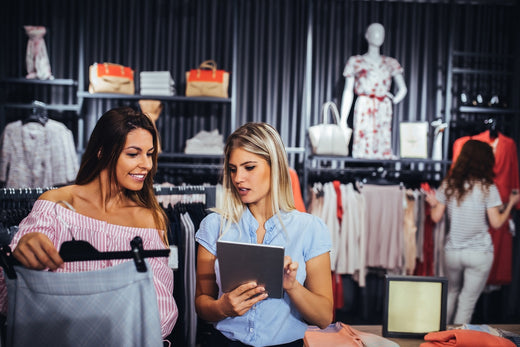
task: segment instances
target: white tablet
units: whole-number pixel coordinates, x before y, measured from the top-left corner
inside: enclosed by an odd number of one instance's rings
[[[217,256],[219,264],[221,283],[223,292],[231,291],[240,285],[251,281],[255,281],[260,285],[265,286],[269,298],[283,298],[283,276],[284,248],[280,246],[276,246],[260,244],[252,244],[227,241],[217,241]]]

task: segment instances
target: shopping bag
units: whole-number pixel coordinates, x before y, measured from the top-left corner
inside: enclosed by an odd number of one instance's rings
[[[348,146],[352,135],[352,129],[345,124],[341,126],[339,113],[336,105],[333,101],[328,101],[323,104],[321,113],[323,118],[323,123],[309,127],[308,132],[313,154],[320,155],[335,155],[346,156],[349,154],[349,150]],[[331,113],[335,120],[336,124],[328,123],[328,113]]]
[[[222,70],[218,70],[216,62],[212,60],[206,60],[200,64],[198,69],[193,69],[186,72],[186,89],[185,96],[204,96],[228,98],[229,72]]]
[[[119,64],[107,63],[95,63],[89,67],[89,93],[110,93],[131,94],[135,94],[134,76],[134,72],[131,68]]]

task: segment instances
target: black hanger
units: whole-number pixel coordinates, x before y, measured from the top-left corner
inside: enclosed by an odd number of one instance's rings
[[[62,258],[65,262],[95,260],[122,259],[129,259],[133,258],[136,264],[137,270],[140,272],[146,272],[146,267],[143,259],[147,257],[168,257],[170,250],[168,249],[154,250],[144,250],[141,237],[136,236],[130,243],[132,250],[130,251],[123,251],[101,252],[94,248],[91,244],[86,241],[78,240],[73,239],[73,240],[64,242],[61,246],[59,253]]]
[[[22,123],[25,124],[29,122],[37,122],[41,124],[41,125],[45,125],[48,120],[48,116],[45,103],[35,100],[32,103],[32,109],[30,114],[24,119],[23,119]]]
[[[130,242],[131,250],[127,251],[100,252],[87,241],[76,240],[66,241],[61,245],[59,253],[62,259],[66,262],[96,260],[123,259],[132,259],[133,257],[138,272],[147,272],[144,258],[151,257],[169,257],[170,249],[150,250],[144,250],[141,237],[137,236]],[[0,252],[0,264],[4,269],[9,278],[17,278],[13,268],[14,265],[20,265],[19,261],[12,257],[12,253],[9,246],[4,246]]]
[[[495,139],[498,135],[498,131],[496,125],[496,121],[494,118],[491,118],[487,119],[483,122],[486,124],[489,131],[490,138]]]

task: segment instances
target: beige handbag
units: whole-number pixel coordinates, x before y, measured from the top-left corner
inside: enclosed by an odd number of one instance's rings
[[[89,67],[89,93],[110,93],[131,94],[135,94],[134,75],[134,71],[130,68],[119,64],[107,63],[95,63]]]
[[[309,127],[308,132],[313,154],[320,155],[335,155],[346,156],[350,153],[348,147],[352,133],[352,130],[345,124],[342,126],[340,122],[340,116],[336,104],[331,101],[323,103],[322,110],[323,123],[321,124]],[[328,116],[330,112],[335,119],[336,124],[329,124],[327,120]]]
[[[187,72],[186,73],[186,89],[185,96],[204,96],[228,98],[229,72],[222,70],[217,70],[217,65],[215,61],[211,60],[206,60],[200,64],[199,69],[193,69]]]

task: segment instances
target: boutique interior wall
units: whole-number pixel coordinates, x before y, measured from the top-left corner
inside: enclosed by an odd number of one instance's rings
[[[382,47],[382,54],[396,57],[404,68],[404,75],[409,91],[407,97],[394,109],[394,127],[401,121],[432,120],[445,117],[446,77],[450,41],[457,50],[519,55],[519,25],[517,20],[518,6],[516,1],[463,1],[275,0],[141,0],[79,1],[57,0],[21,0],[8,2],[1,13],[0,77],[19,77],[25,75],[25,55],[27,39],[22,26],[26,24],[45,25],[48,29],[46,40],[54,76],[58,78],[77,78],[80,70],[88,77],[88,66],[95,62],[116,62],[133,67],[137,72],[145,70],[171,70],[178,93],[182,94],[185,87],[184,72],[207,59],[215,59],[219,67],[232,72],[231,92],[236,110],[235,125],[240,125],[247,121],[267,121],[278,129],[288,147],[304,148],[307,127],[321,122],[320,109],[324,101],[331,100],[340,101],[344,80],[342,73],[348,56],[366,52],[365,29],[372,22],[381,22],[386,30],[386,39]],[[221,127],[226,136],[231,132],[229,118],[214,112],[187,113],[180,106],[167,129],[172,136],[171,151],[182,151],[186,139],[202,129],[206,130]],[[84,142],[101,113],[115,103],[111,101],[89,102],[86,108]],[[50,92],[54,103],[73,102],[74,94],[53,87]],[[58,115],[73,128],[75,115]],[[398,152],[397,131],[394,131],[394,151]],[[516,136],[517,129],[507,128],[508,133]],[[510,101],[518,104],[517,97]],[[31,95],[17,95],[27,98]]]
[[[100,0],[79,1],[58,0],[18,0],[5,3],[0,14],[0,78],[25,76],[25,55],[27,40],[22,25],[45,25],[48,29],[46,41],[54,77],[77,79],[80,71],[88,77],[88,66],[95,62],[114,62],[133,67],[138,72],[148,70],[171,70],[179,95],[184,91],[184,72],[207,59],[214,59],[220,68],[232,72],[231,94],[234,100],[235,124],[240,125],[248,121],[265,121],[275,126],[280,132],[287,147],[304,149],[307,127],[321,122],[320,108],[327,99],[340,103],[344,80],[341,73],[349,56],[366,52],[365,29],[372,22],[381,22],[386,30],[386,38],[381,50],[383,54],[397,58],[403,67],[409,95],[394,109],[394,126],[401,121],[430,121],[446,117],[447,67],[450,49],[512,55],[520,58],[520,26],[518,1],[410,0],[403,1],[345,0]],[[232,131],[229,118],[216,111],[187,111],[180,105],[167,126],[172,139],[168,145],[172,151],[182,152],[186,140],[200,130],[222,129],[225,136]],[[66,123],[75,133],[76,141],[86,141],[98,117],[118,100],[90,101],[84,109],[84,132],[79,131],[75,113],[56,113],[51,116]],[[53,103],[74,103],[74,92],[53,87],[48,92]],[[515,86],[509,91],[511,106],[519,109],[519,65],[516,57]],[[9,90],[3,85],[0,92],[3,101],[8,97],[29,100],[33,97],[21,91]],[[514,304],[504,305],[509,316],[520,316],[519,299],[512,298]],[[298,170],[303,160],[303,154],[297,151],[291,157],[291,162]],[[502,130],[518,141],[520,133],[516,125]],[[7,116],[6,123],[23,115],[14,110]],[[394,131],[394,147],[397,151],[398,142]],[[520,291],[518,280],[513,289]],[[517,256],[515,270],[519,269]]]

